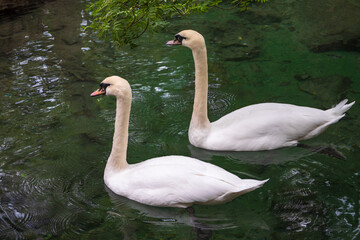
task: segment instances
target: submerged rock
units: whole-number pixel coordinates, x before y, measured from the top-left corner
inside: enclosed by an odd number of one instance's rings
[[[346,98],[346,94],[351,90],[351,86],[352,82],[350,78],[342,76],[325,76],[327,77],[311,78],[303,79],[299,80],[298,85],[299,89],[309,94],[313,95],[319,99],[327,102],[331,102],[335,103],[340,100]]]
[[[216,42],[216,47],[221,49],[221,58],[227,61],[238,62],[255,58],[259,56],[260,50],[259,41],[263,38],[263,34],[259,31],[248,25],[248,21],[238,22],[231,19],[227,21],[225,25],[220,27],[212,27],[215,28],[211,30],[213,37],[210,36],[213,42]],[[241,33],[239,35],[239,31],[234,31],[232,26],[237,26],[241,29]],[[223,36],[219,42],[217,36],[217,35],[221,32]]]
[[[299,81],[304,81],[312,77],[310,76],[312,75],[305,73],[301,73],[303,74],[297,74],[293,77]]]
[[[21,13],[25,12],[30,9],[35,7],[39,4],[43,3],[51,0],[0,0],[0,17],[1,15],[14,14]]]
[[[360,16],[360,2],[356,0],[321,0],[317,1],[307,0],[302,1],[297,1],[294,6],[294,12],[293,21],[296,26],[296,30],[299,41],[306,45],[312,52],[321,52],[335,50],[360,51],[360,26],[359,22]]]

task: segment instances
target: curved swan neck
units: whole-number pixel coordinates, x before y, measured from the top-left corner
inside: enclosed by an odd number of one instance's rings
[[[206,127],[210,124],[207,113],[207,108],[208,86],[208,75],[207,56],[206,45],[192,50],[194,60],[195,68],[195,93],[193,109],[191,124],[195,124],[199,127]]]
[[[131,98],[129,99],[118,97],[117,96],[116,111],[115,128],[114,132],[112,149],[106,166],[106,170],[120,170],[126,168],[128,165],[126,159],[128,140],[128,133],[129,121],[131,105]]]

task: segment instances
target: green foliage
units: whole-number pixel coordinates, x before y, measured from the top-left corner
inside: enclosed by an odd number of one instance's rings
[[[212,7],[216,7],[224,1],[218,0],[213,1],[207,0],[200,0],[196,1],[182,0],[179,1],[175,0],[98,0],[88,6],[87,10],[93,18],[92,23],[86,28],[91,28],[97,32],[99,36],[106,39],[110,37],[116,43],[120,45],[124,45],[128,44],[133,45],[133,41],[138,38],[147,31],[155,31],[162,28],[168,24],[168,20],[174,17],[188,15],[194,13],[203,13],[208,11]],[[246,11],[252,2],[261,2],[263,3],[269,0],[235,0],[231,2],[234,8],[239,8]]]
[[[236,0],[232,1],[233,6],[234,5],[238,5],[241,10],[244,11],[248,10],[251,3],[255,2],[259,2],[264,3],[268,1],[269,0]]]

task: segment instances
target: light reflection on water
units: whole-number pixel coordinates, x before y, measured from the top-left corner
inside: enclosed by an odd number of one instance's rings
[[[166,47],[165,42],[181,29],[193,27],[206,35],[209,59],[209,118],[214,120],[242,106],[269,100],[326,108],[336,103],[338,94],[357,101],[359,92],[358,69],[359,53],[340,52],[314,55],[298,43],[290,41],[293,37],[287,23],[283,25],[279,19],[266,26],[254,24],[255,18],[219,12],[174,22],[172,27],[164,32],[150,36],[145,35],[136,49],[117,48],[80,28],[90,22],[84,9],[86,1],[57,0],[47,3],[29,13],[0,22],[1,47],[0,76],[1,86],[0,117],[0,236],[4,238],[86,238],[90,236],[109,239],[129,236],[136,238],[173,238],[182,239],[214,236],[219,239],[260,238],[313,238],[336,237],[349,238],[359,235],[359,140],[358,109],[355,105],[344,119],[321,136],[309,142],[317,146],[333,146],[348,158],[343,161],[303,149],[289,148],[263,152],[212,152],[190,146],[187,137],[187,130],[191,115],[194,92],[194,69],[191,52],[187,49]],[[111,146],[115,106],[114,98],[90,99],[89,95],[102,79],[111,75],[119,75],[129,80],[133,90],[133,97],[129,138],[128,159],[131,164],[153,157],[174,154],[190,156],[216,164],[239,176],[270,180],[264,187],[224,205],[215,207],[197,206],[193,217],[179,209],[161,209],[142,205],[114,195],[104,188],[102,174]],[[311,83],[294,81],[294,74],[305,71],[315,76]],[[340,77],[331,78],[337,84],[324,84],[323,75],[343,75],[351,80]],[[325,93],[321,96],[308,94],[315,89]],[[233,30],[234,22],[241,21],[242,28]],[[248,45],[233,43],[240,36]],[[257,36],[255,31],[263,31]]]

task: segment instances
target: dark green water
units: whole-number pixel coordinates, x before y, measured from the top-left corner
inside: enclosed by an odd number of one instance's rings
[[[305,1],[276,1],[246,13],[216,10],[204,15],[183,19],[174,19],[169,28],[162,33],[142,36],[136,49],[118,48],[79,28],[88,24],[89,18],[85,10],[86,1],[57,0],[43,5],[27,14],[0,19],[0,203],[0,238],[5,239],[247,239],[355,239],[360,238],[360,148],[359,99],[360,87],[360,54],[347,46],[317,53],[309,50],[313,43],[330,40],[334,36],[325,32],[345,24],[340,17],[348,14],[329,1],[323,13],[329,24],[315,25],[321,16],[315,15]],[[263,187],[240,197],[230,203],[218,206],[196,206],[194,219],[181,209],[156,208],[142,205],[114,195],[106,190],[102,179],[104,167],[111,148],[115,107],[114,98],[95,99],[88,97],[101,80],[110,75],[118,75],[128,80],[134,91],[129,133],[128,161],[133,164],[153,157],[176,154],[195,157],[222,167],[241,177],[271,180]],[[344,98],[358,101],[344,118],[320,136],[305,143],[320,147],[333,146],[345,156],[344,160],[298,148],[289,148],[263,152],[222,153],[206,151],[190,146],[187,137],[187,130],[191,115],[194,90],[194,66],[190,50],[182,47],[167,48],[164,43],[176,33],[189,27],[203,33],[207,41],[209,61],[209,119],[214,120],[240,107],[265,101],[284,102],[326,109]],[[355,1],[348,1],[355,6],[346,9],[359,9]]]

